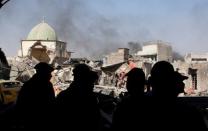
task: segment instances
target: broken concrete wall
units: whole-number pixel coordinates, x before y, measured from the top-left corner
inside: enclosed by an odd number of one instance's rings
[[[186,90],[188,90],[188,88],[191,88],[194,90],[196,91],[194,92],[199,94],[203,92],[206,93],[208,92],[208,63],[188,63],[180,61],[176,61],[178,62],[174,62],[173,65],[175,69],[176,70],[177,70],[181,73],[189,77],[188,79],[184,81]],[[193,77],[189,71],[190,69],[195,70],[196,70],[196,82],[194,81]],[[194,87],[195,88],[194,85],[196,83],[196,88],[197,89],[193,89]]]
[[[35,43],[30,49],[28,53],[29,58],[30,57],[33,57],[39,61],[40,62],[44,62],[49,63],[50,59],[48,54],[47,51],[46,46],[43,46],[39,41]]]
[[[144,58],[149,58],[153,61],[160,61],[164,60],[167,61],[172,62],[173,57],[172,56],[172,47],[166,42],[160,41],[162,40],[156,40],[158,41],[153,41],[145,42],[143,48],[142,46],[142,51],[138,51],[137,54],[139,56],[146,57]]]
[[[133,61],[131,62],[125,62],[111,65],[104,67],[100,68],[102,69],[102,73],[100,83],[100,85],[107,86],[114,86],[120,88],[125,88],[126,83],[126,79],[125,74],[129,72],[131,69],[136,67],[138,68],[142,68],[146,75],[147,76],[149,75],[151,70],[152,64],[152,63],[145,62],[141,61],[137,61],[133,62]],[[131,64],[132,62],[134,65],[133,67]]]
[[[25,82],[31,78],[35,73],[34,66],[38,63],[40,62],[38,61],[34,58],[24,57],[26,58],[21,58],[17,57],[10,61],[11,69],[12,69],[10,75],[11,79],[14,80],[18,80],[24,83]]]
[[[117,64],[118,63],[127,61],[129,57],[129,49],[125,48],[120,48],[116,51],[118,52],[114,52],[106,56],[106,59],[104,64],[107,65]]]
[[[61,41],[45,40],[36,40],[38,41],[32,40],[22,40],[21,47],[21,53],[19,54],[21,58],[22,57],[32,56],[34,57],[40,61],[43,61],[51,64],[56,63],[61,64],[65,61],[69,59],[71,55],[70,52],[67,52],[66,47],[66,43]]]

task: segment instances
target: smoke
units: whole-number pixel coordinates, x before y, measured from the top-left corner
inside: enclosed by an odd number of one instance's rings
[[[91,57],[98,58],[111,52],[117,50],[117,48],[124,47],[134,49],[133,52],[141,47],[134,44],[128,44],[128,42],[135,41],[148,41],[160,39],[172,43],[173,48],[177,49],[179,53],[183,53],[207,51],[208,47],[207,44],[208,40],[206,36],[208,35],[207,23],[208,23],[207,7],[208,3],[206,0],[194,1],[189,2],[188,0],[181,1],[179,0],[172,1],[168,0],[160,0],[156,2],[153,0],[151,2],[141,1],[131,1],[123,0],[118,2],[113,0],[88,0],[18,0],[10,0],[0,11],[0,35],[1,33],[0,45],[6,54],[16,55],[18,49],[21,48],[16,46],[20,44],[19,40],[26,38],[31,28],[40,23],[43,16],[45,17],[45,21],[55,29],[59,40],[68,42],[68,50],[74,52],[71,57]]]
[[[74,52],[71,57],[85,57],[97,59],[101,58],[108,53],[113,52],[117,50],[117,48],[122,48],[124,47],[132,49],[132,52],[142,47],[137,43],[132,42],[128,43],[130,41],[136,41],[141,38],[147,38],[150,34],[149,30],[142,26],[135,20],[137,27],[133,27],[137,31],[132,30],[137,39],[136,39],[129,35],[129,31],[122,33],[126,30],[122,30],[121,27],[125,27],[121,24],[128,24],[120,22],[122,18],[117,18],[97,12],[89,6],[89,2],[85,0],[63,0],[59,2],[58,0],[46,1],[38,0],[39,9],[46,11],[46,16],[48,16],[50,16],[52,11],[54,16],[50,18],[49,24],[52,24],[58,36],[58,40],[66,41],[68,44],[68,50]],[[53,12],[54,8],[57,11]],[[46,18],[47,23],[47,17]]]
[[[68,0],[56,1],[58,0],[46,1],[38,0],[38,5],[40,10],[46,10],[46,23],[47,21],[47,16],[54,15],[50,19],[49,24],[54,25],[53,27],[56,31],[59,40],[66,41],[68,44],[68,50],[74,52],[72,55],[74,57],[88,57],[99,58],[108,53],[115,50],[120,47],[122,47],[122,42],[120,38],[121,37],[117,29],[118,28],[116,24],[117,22],[96,12],[87,6],[88,2],[84,0]],[[52,11],[56,9],[58,11]],[[54,14],[50,14],[51,11]]]
[[[89,1],[85,0],[33,0],[32,2],[27,0],[23,0],[21,1],[11,1],[1,10],[0,15],[0,28],[1,28],[0,32],[1,36],[0,43],[3,50],[8,54],[17,55],[17,52],[20,48],[20,43],[19,43],[21,39],[26,39],[29,32],[33,27],[41,22],[44,16],[46,22],[54,28],[59,40],[67,42],[67,46],[68,50],[74,52],[71,57],[90,57],[99,58],[108,53],[117,49],[117,48],[125,46],[125,45],[118,30],[119,26],[118,24],[118,20],[115,20],[110,17],[101,14],[94,9],[90,7]],[[11,44],[15,44],[14,48],[10,48]],[[11,39],[11,33],[12,32],[13,36]]]
[[[128,42],[128,47],[130,51],[130,54],[134,54],[138,52],[136,51],[142,50],[142,48],[141,43],[137,42]]]
[[[178,52],[177,51],[173,51],[173,60],[179,60],[184,61],[184,56]]]

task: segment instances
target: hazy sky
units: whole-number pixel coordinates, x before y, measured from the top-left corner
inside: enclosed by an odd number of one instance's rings
[[[45,21],[55,29],[59,39],[68,43],[68,49],[75,52],[74,56],[93,56],[113,51],[120,47],[127,47],[127,43],[130,41],[141,42],[155,40],[162,40],[168,42],[170,42],[174,49],[175,50],[183,54],[190,52],[208,52],[208,0],[10,0],[0,11],[0,47],[3,49],[7,56],[12,56],[17,55],[17,52],[20,47],[20,43],[21,39],[25,39],[32,28],[42,21],[43,16],[45,17]]]

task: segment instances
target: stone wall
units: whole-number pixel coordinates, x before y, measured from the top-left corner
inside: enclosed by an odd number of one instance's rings
[[[106,57],[106,63],[103,64],[107,65],[111,65],[126,61],[128,60],[129,54],[129,49],[125,48],[119,48],[117,52],[114,52],[110,54],[107,56]]]

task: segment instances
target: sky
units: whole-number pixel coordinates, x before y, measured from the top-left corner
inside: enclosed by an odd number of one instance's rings
[[[204,52],[208,52],[208,0],[10,0],[7,4],[0,9],[0,46],[7,56],[15,56],[20,48],[21,39],[22,40],[26,39],[28,34],[33,27],[41,22],[44,16],[45,21],[54,28],[59,40],[66,41],[68,50],[74,52],[72,56],[77,57],[91,57],[103,55],[116,50],[121,47],[128,47],[128,42],[135,42],[142,43],[146,41],[161,40],[170,43],[174,50],[184,55],[191,52],[199,53]]]

